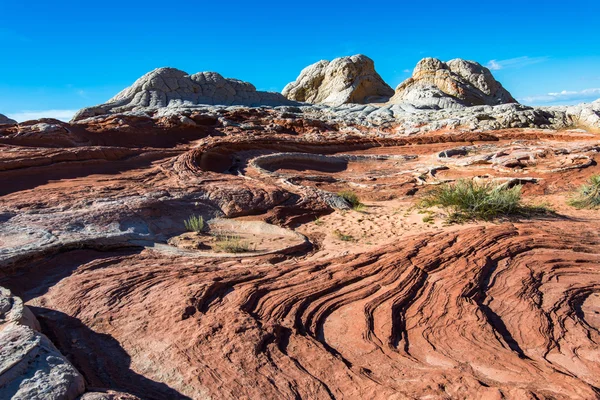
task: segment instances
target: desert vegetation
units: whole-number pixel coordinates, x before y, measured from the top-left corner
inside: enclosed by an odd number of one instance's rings
[[[526,211],[533,211],[532,207],[526,206],[522,203],[521,194],[522,187],[519,185],[509,188],[488,182],[479,183],[473,180],[459,180],[454,183],[445,183],[433,189],[426,195],[421,204],[424,208],[436,206],[449,210],[447,222],[452,223],[458,223],[473,220],[492,220],[499,217],[520,214]]]
[[[357,194],[352,191],[348,190],[346,190],[338,193],[339,196],[343,198],[346,202],[348,202],[352,209],[356,211],[363,211],[366,207],[366,205],[362,203],[360,199]]]
[[[594,208],[598,208],[600,205],[600,175],[593,175],[587,180],[586,184],[581,185],[575,194],[569,199],[568,203],[572,206],[581,209],[586,208],[590,209]]]
[[[201,233],[203,232],[205,227],[205,223],[203,217],[201,216],[193,215],[188,218],[188,219],[184,221],[185,228],[189,231],[192,232]]]
[[[337,229],[333,232],[337,239],[338,239],[342,241],[353,241],[355,240],[353,236],[344,233]]]
[[[213,246],[214,250],[222,252],[231,253],[243,253],[253,251],[248,241],[242,239],[239,235],[231,234],[232,233],[215,232],[213,235],[216,240]]]

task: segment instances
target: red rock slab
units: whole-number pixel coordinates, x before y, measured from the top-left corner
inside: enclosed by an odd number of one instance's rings
[[[275,265],[262,260],[199,261],[182,258],[162,258],[151,252],[120,255],[80,264],[74,272],[31,301],[45,309],[33,309],[54,340],[92,384],[126,391],[144,398],[169,398],[169,391],[160,392],[153,386],[162,383],[181,396],[231,398],[413,398],[430,396],[436,398],[595,398],[600,384],[596,296],[600,291],[600,235],[591,223],[551,219],[533,224],[505,224],[418,235],[370,252],[327,260],[284,261]],[[103,351],[111,357],[88,358]]]

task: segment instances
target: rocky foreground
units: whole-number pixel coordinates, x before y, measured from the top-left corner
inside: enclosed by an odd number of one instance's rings
[[[568,107],[536,108],[520,105],[479,63],[423,59],[410,80],[393,90],[376,74],[372,61],[363,55],[310,65],[282,94],[259,92],[251,85],[212,73],[189,74],[173,69],[154,70],[105,104],[81,110],[70,124],[50,119],[19,123],[0,119],[0,398],[111,399],[369,398],[376,399],[433,398],[600,399],[600,220],[597,211],[571,208],[565,201],[591,174],[598,174],[600,102]],[[522,186],[526,202],[549,205],[555,212],[487,222],[446,225],[442,211],[425,218],[415,206],[431,186],[464,178]],[[236,235],[251,244],[243,253],[216,248],[205,236],[185,233],[184,219],[200,214],[217,236]],[[367,206],[356,212],[337,192],[354,191]]]

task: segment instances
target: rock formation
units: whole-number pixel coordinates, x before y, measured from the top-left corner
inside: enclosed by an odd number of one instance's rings
[[[413,76],[398,86],[396,93],[387,104],[370,103],[384,100],[392,92],[374,70],[372,61],[364,56],[358,55],[319,62],[305,69],[297,80],[287,85],[284,92],[291,100],[277,93],[257,92],[251,84],[231,79],[226,79],[215,73],[202,73],[190,75],[172,68],[162,68],[147,74],[105,104],[80,110],[75,116],[71,127],[50,120],[21,126],[6,131],[5,135],[24,144],[25,140],[51,139],[58,143],[77,142],[73,134],[74,126],[88,124],[95,130],[104,131],[108,128],[119,131],[137,129],[131,125],[149,124],[159,128],[203,129],[209,121],[251,131],[256,127],[248,118],[254,110],[248,107],[271,104],[269,110],[275,120],[294,120],[295,129],[307,124],[319,124],[323,126],[341,126],[361,130],[375,128],[400,134],[417,134],[444,129],[493,130],[512,128],[562,129],[579,127],[600,133],[600,102],[560,107],[530,107],[519,104],[493,77],[488,69],[474,62],[456,59],[447,63],[431,58],[424,59],[416,67]],[[281,132],[282,125],[260,119],[261,132],[272,133]],[[230,120],[226,114],[236,113],[241,104],[245,107],[243,122]],[[313,105],[298,102],[324,103]]]
[[[234,79],[225,78],[215,72],[201,72],[191,75],[183,71],[173,68],[158,68],[146,74],[134,82],[132,86],[125,89],[112,98],[106,103],[96,106],[82,109],[74,116],[73,121],[100,115],[130,111],[145,111],[168,107],[175,107],[183,105],[190,106],[201,104],[208,105],[226,105],[271,106],[295,104],[278,93],[257,91],[252,84]]]
[[[2,114],[0,114],[0,125],[5,124],[14,124],[18,123],[16,121],[9,118]]]
[[[348,103],[356,103],[360,104],[386,102],[395,92],[387,85],[375,70],[373,60],[363,55],[353,55],[355,56],[337,58],[330,62],[325,60],[320,61],[303,69],[297,79],[285,86],[282,92],[284,96],[291,100],[316,104],[325,104],[335,106]]]
[[[445,108],[459,108],[465,106],[488,105],[495,105],[518,102],[511,95],[492,75],[488,69],[475,62],[461,59],[454,59],[446,63],[434,58],[425,58],[418,63],[413,72],[412,77],[401,83],[396,89],[394,96],[390,99],[390,103],[408,103],[416,107],[436,109]]]
[[[18,400],[41,399],[60,399],[71,400],[76,398],[85,391],[84,379],[68,360],[61,354],[45,335],[40,333],[40,324],[30,310],[25,306],[20,298],[13,296],[9,290],[0,286],[0,398]]]
[[[161,88],[124,95],[124,106],[96,110],[103,114],[68,123],[47,119],[0,127],[0,398],[126,400],[275,398],[292,399],[368,398],[373,400],[415,398],[598,399],[600,324],[600,221],[597,210],[580,210],[566,204],[576,188],[600,170],[600,139],[600,101],[576,106],[534,108],[514,103],[424,110],[407,103],[275,106],[271,107],[204,105],[181,101],[183,88],[174,100],[160,97]],[[420,214],[417,205],[432,186],[467,178],[507,186],[520,185],[525,204],[549,204],[554,212],[518,214],[511,219],[446,226],[443,208]],[[207,229],[187,233],[184,221],[191,216],[203,216]],[[342,191],[353,191],[366,206],[366,213],[351,209]],[[159,78],[151,85],[178,87],[179,83]],[[252,240],[252,247],[234,246],[241,240]]]
[[[544,193],[549,189],[564,196],[572,182],[582,182],[598,155],[599,141],[588,133],[509,130],[490,133],[456,131],[384,138],[371,131],[352,136],[330,128],[258,135],[261,120],[285,122],[266,110],[254,113],[239,109],[226,115],[231,121],[253,122],[254,132],[234,125],[216,125],[214,136],[168,150],[152,148],[80,145],[72,148],[14,147],[3,153],[2,176],[29,181],[34,187],[13,189],[4,194],[0,228],[0,282],[27,298],[44,331],[93,387],[103,388],[107,393],[86,394],[84,398],[110,398],[112,389],[151,399],[204,398],[295,398],[314,399],[349,396],[379,399],[431,397],[593,398],[600,365],[589,357],[597,341],[599,297],[595,295],[600,277],[596,268],[600,238],[594,212],[564,211],[573,218],[462,227],[427,226],[418,214],[414,224],[405,215],[417,200],[411,195],[422,186],[471,175],[526,182],[530,193]],[[167,239],[181,233],[182,220],[192,213],[213,214],[232,209],[234,215],[263,214],[251,217],[298,227],[319,247],[312,253],[224,257],[165,251]],[[398,203],[370,200],[369,213],[333,213],[322,193],[333,196],[339,187],[351,187],[362,196],[399,196]],[[336,228],[364,240],[346,243],[331,237]],[[8,320],[31,325],[32,317],[12,311]],[[30,175],[52,177],[50,182],[34,184]],[[314,223],[316,210],[325,221],[323,227]],[[95,169],[116,162],[115,171]],[[161,133],[175,137],[181,131],[173,129]],[[53,391],[65,387],[52,380]],[[21,305],[14,298],[1,304]],[[44,366],[34,363],[31,367],[44,372]],[[477,143],[466,148],[453,143]],[[18,329],[19,337],[34,338]]]

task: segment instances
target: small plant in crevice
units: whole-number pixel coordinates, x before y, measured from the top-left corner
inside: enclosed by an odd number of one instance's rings
[[[188,218],[188,219],[184,221],[185,228],[189,231],[192,232],[201,233],[203,232],[205,227],[205,223],[203,217],[201,216],[193,215]]]
[[[347,190],[346,191],[342,191],[337,194],[344,199],[351,207],[353,210],[361,212],[362,210],[363,212],[366,207],[366,205],[361,202],[357,194],[351,191]]]
[[[314,224],[317,226],[321,226],[325,223],[324,222],[321,218],[317,218],[314,220]]]
[[[354,237],[350,235],[344,233],[337,229],[332,233],[340,240],[343,241],[354,241]]]
[[[575,194],[569,199],[568,204],[576,208],[583,209],[583,208],[592,209],[600,207],[600,175],[592,175],[585,184],[581,185]]]

